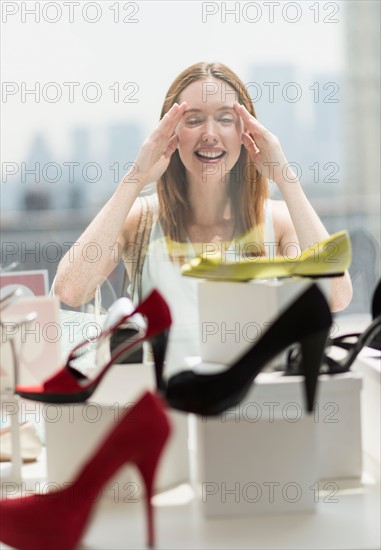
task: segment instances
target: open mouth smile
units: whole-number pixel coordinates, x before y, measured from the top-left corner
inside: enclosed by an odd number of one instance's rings
[[[223,158],[225,156],[226,152],[222,150],[197,150],[199,151],[195,151],[195,154],[198,159],[202,162],[207,163],[213,163],[217,162]]]

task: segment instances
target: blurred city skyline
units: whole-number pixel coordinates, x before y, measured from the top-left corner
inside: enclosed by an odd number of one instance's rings
[[[37,15],[19,12],[7,16],[2,26],[2,83],[10,83],[2,102],[3,133],[8,138],[2,142],[2,156],[4,160],[18,162],[24,161],[36,128],[46,135],[54,150],[59,150],[63,158],[70,156],[70,144],[66,138],[73,127],[88,126],[102,149],[102,136],[105,126],[128,122],[142,126],[143,135],[147,135],[156,125],[165,95],[170,84],[183,69],[198,61],[220,61],[231,67],[246,84],[253,79],[252,66],[293,65],[296,80],[303,89],[303,98],[297,105],[298,117],[310,116],[305,101],[312,96],[303,83],[311,81],[311,74],[342,72],[345,63],[343,42],[345,11],[342,2],[296,2],[284,2],[273,9],[273,21],[268,2],[241,2],[237,10],[234,2],[119,2],[121,13],[116,24],[115,2],[91,2],[101,8],[100,20],[92,24],[83,19],[96,17],[93,9],[83,13],[80,5],[74,13],[72,24],[66,7],[57,23],[49,23],[55,16],[54,10],[43,12],[44,2],[27,2],[28,10],[31,4],[39,4],[40,22],[35,22]],[[57,102],[50,102],[42,93],[47,83],[56,83],[62,96]],[[101,98],[95,102],[89,101],[98,92],[95,87],[85,88],[92,81],[100,87]],[[35,101],[33,94],[21,94],[40,86],[40,102]],[[55,91],[52,85],[45,95],[54,98]],[[138,12],[132,17],[131,8],[138,6]],[[273,73],[271,80],[276,82],[279,76]],[[122,12],[127,21],[122,24]],[[299,14],[292,5],[299,6]],[[74,98],[70,102],[70,89]]]
[[[279,137],[288,159],[300,171],[302,184],[308,186],[310,192],[317,196],[326,196],[328,186],[330,194],[336,194],[340,188],[343,176],[342,126],[343,118],[340,102],[340,91],[342,76],[338,74],[315,74],[309,83],[305,82],[304,90],[295,79],[295,66],[270,64],[265,67],[251,67],[251,78],[248,88],[256,107],[258,119]],[[52,146],[47,135],[41,132],[34,134],[24,161],[14,166],[10,161],[3,173],[4,191],[2,209],[7,210],[19,210],[27,207],[35,209],[39,206],[26,199],[31,194],[40,199],[40,208],[78,208],[93,204],[102,204],[112,192],[128,167],[128,163],[133,162],[145,137],[142,125],[122,121],[118,124],[111,124],[104,129],[103,149],[97,151],[96,143],[91,134],[91,128],[86,126],[72,128],[68,136],[70,155],[65,159]],[[310,115],[304,119],[297,116],[299,106],[295,100],[304,92],[310,96],[306,101]],[[271,80],[277,74],[277,81]]]

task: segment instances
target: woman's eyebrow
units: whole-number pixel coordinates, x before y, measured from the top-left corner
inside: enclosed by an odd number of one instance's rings
[[[202,109],[192,108],[193,109],[189,109],[185,110],[183,114],[186,115],[184,114],[194,113],[198,113],[202,112]]]
[[[185,110],[183,114],[195,113],[199,113],[204,111],[201,109],[195,108],[191,108],[193,109],[189,109]],[[232,112],[235,113],[233,107],[230,107],[224,106],[219,108],[218,107],[217,111],[227,111],[227,110]]]

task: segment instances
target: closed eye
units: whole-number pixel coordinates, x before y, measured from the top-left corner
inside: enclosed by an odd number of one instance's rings
[[[196,125],[202,122],[200,119],[196,119],[192,118],[194,119],[188,119],[186,122],[187,125],[192,126]]]

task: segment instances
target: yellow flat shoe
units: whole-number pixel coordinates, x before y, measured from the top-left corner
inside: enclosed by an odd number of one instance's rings
[[[313,246],[303,251],[298,258],[289,259],[282,256],[277,256],[270,258],[264,256],[250,257],[237,257],[236,261],[222,261],[223,257],[220,253],[209,255],[204,254],[190,260],[181,267],[181,273],[186,276],[204,278],[213,280],[242,281],[253,279],[259,279],[278,278],[294,276],[315,278],[320,277],[331,277],[343,275],[350,265],[352,256],[351,245],[347,231],[340,231],[317,243]]]

